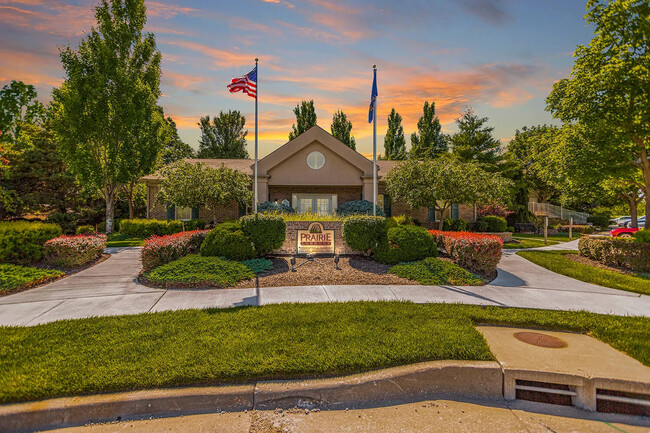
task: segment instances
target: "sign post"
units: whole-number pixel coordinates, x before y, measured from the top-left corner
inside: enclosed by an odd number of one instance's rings
[[[573,221],[573,217],[570,217],[569,232],[569,240],[572,240],[572,231]]]
[[[545,217],[544,232],[544,244],[547,245],[548,245],[548,217],[549,216]]]

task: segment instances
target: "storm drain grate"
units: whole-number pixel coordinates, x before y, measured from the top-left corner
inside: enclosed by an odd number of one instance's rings
[[[573,399],[577,394],[572,390],[570,386],[563,384],[524,380],[517,379],[515,383],[516,397],[518,399],[531,401],[550,404],[569,406],[573,405]]]
[[[513,335],[516,339],[525,343],[540,347],[549,348],[564,348],[568,346],[567,342],[559,338],[549,335],[537,332],[529,332],[526,331],[522,332],[515,332]]]

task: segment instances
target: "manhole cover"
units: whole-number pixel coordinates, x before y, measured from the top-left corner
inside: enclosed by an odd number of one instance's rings
[[[559,338],[549,335],[541,333],[535,332],[517,332],[513,334],[515,338],[525,343],[533,345],[540,347],[549,348],[564,348],[569,345],[563,340]]]

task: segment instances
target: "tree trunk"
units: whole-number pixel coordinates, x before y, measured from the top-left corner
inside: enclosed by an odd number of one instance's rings
[[[634,197],[630,195],[626,195],[626,199],[628,203],[630,210],[631,221],[630,222],[630,227],[635,228],[639,227],[638,226],[638,219],[637,206],[637,202]]]
[[[112,191],[105,193],[106,203],[106,235],[113,233],[114,213],[114,190],[110,190]]]
[[[135,218],[135,213],[133,199],[133,192],[135,184],[135,181],[131,181],[128,188],[128,194],[129,216],[130,220]]]
[[[639,153],[640,165],[644,181],[644,186],[643,190],[645,197],[645,211],[646,219],[650,212],[650,161],[647,148],[646,149],[645,141],[650,140],[650,138],[642,139],[637,137],[633,140],[639,149]]]

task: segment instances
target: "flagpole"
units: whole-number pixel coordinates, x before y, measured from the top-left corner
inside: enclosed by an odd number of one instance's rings
[[[258,192],[258,108],[259,86],[258,58],[255,58],[256,82],[255,112],[255,138],[254,161],[254,187],[253,210],[254,214],[257,214]]]
[[[373,109],[373,215],[376,216],[377,198],[377,178],[376,155],[376,141],[377,119],[377,95],[375,98]],[[376,83],[376,76],[377,70],[376,65],[373,65],[374,83]]]

